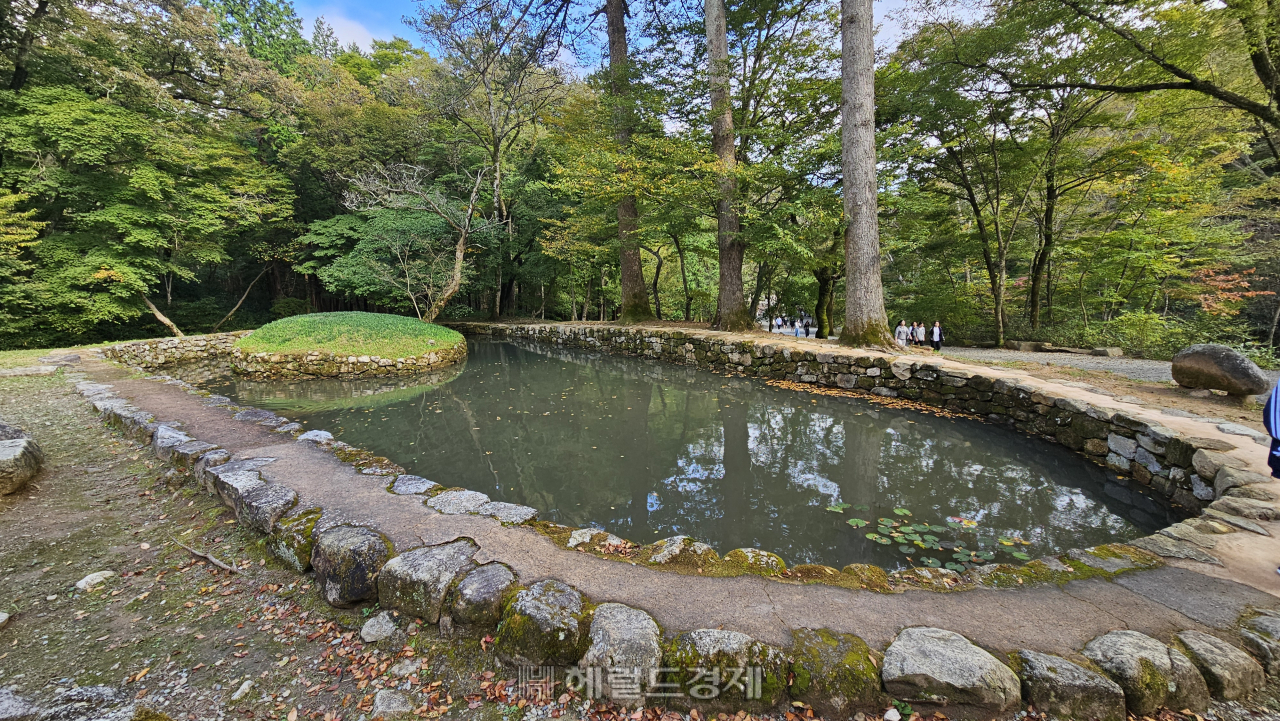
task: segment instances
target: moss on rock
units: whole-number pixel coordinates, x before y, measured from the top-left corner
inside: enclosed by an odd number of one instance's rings
[[[849,564],[842,569],[842,573],[851,576],[856,579],[859,587],[865,589],[880,592],[891,592],[887,572],[881,567],[869,564]]]
[[[793,645],[791,652],[793,681],[790,690],[791,697],[808,704],[821,716],[831,718],[847,718],[858,708],[883,708],[889,700],[881,690],[879,668],[882,658],[859,637],[849,634],[841,634],[826,630],[799,629],[793,632]]]
[[[546,580],[535,584],[527,589],[514,589],[504,606],[502,618],[495,635],[495,652],[502,658],[513,663],[536,666],[577,664],[589,645],[589,627],[591,607],[576,589],[557,580]]]
[[[665,646],[663,653],[663,667],[676,670],[668,674],[667,682],[679,684],[681,691],[688,695],[688,703],[704,710],[738,711],[745,705],[772,709],[786,700],[789,665],[785,655],[777,649],[755,640],[743,633],[716,629],[701,629],[678,634]],[[712,683],[706,673],[718,668],[720,676],[719,683]]]
[[[277,522],[267,541],[267,547],[272,554],[298,573],[303,573],[311,568],[311,560],[314,544],[313,532],[316,524],[322,516],[322,510],[318,508],[310,508],[294,515],[284,518]]]
[[[724,575],[739,575],[743,573],[749,573],[766,576],[778,576],[786,572],[787,567],[782,558],[773,553],[753,548],[742,548],[731,551],[724,557],[722,567]]]

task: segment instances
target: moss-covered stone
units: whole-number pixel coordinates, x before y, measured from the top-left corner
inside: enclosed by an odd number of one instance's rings
[[[849,564],[842,569],[842,573],[854,578],[860,588],[881,592],[889,592],[890,589],[887,572],[881,567],[869,564]]]
[[[786,701],[789,665],[784,653],[743,633],[714,629],[701,629],[678,634],[665,646],[663,653],[663,666],[676,671],[668,673],[667,683],[678,684],[690,704],[707,711],[727,710],[736,711],[746,706],[773,708]],[[719,673],[719,683],[710,680],[717,668]]]
[[[314,545],[313,531],[322,514],[322,510],[318,508],[310,508],[280,520],[275,525],[267,541],[267,547],[272,554],[298,573],[303,573],[311,568],[311,558]]]
[[[779,576],[787,570],[786,565],[782,558],[773,553],[753,548],[741,548],[729,552],[723,559],[726,575],[731,570],[735,570],[741,573],[749,573],[766,576]]]
[[[576,589],[557,580],[546,580],[535,584],[530,588],[517,590],[508,597],[495,637],[495,652],[503,659],[512,663],[535,666],[576,664],[585,652],[589,643],[590,606]]]
[[[637,552],[637,558],[644,562],[677,570],[694,571],[719,564],[720,558],[714,549],[704,543],[698,542],[686,536],[674,536],[640,548]]]
[[[377,598],[377,579],[379,571],[391,555],[392,546],[384,536],[370,528],[355,526],[339,526],[318,534],[312,553],[312,563],[322,595],[329,604],[338,607],[349,607],[361,601]]]
[[[1186,707],[1199,713],[1207,707],[1209,695],[1207,685],[1193,664],[1180,652],[1138,631],[1114,631],[1094,639],[1084,646],[1083,654],[1124,689],[1126,706],[1132,714],[1140,716],[1150,715],[1163,706],[1181,710]]]
[[[858,708],[873,709],[883,708],[888,700],[881,690],[878,668],[882,657],[857,636],[837,633],[827,630],[801,629],[793,632],[793,645],[790,652],[793,679],[789,694],[795,699],[811,706],[817,714],[827,718],[849,718]]]

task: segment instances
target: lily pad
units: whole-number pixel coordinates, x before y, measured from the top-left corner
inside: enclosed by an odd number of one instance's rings
[[[928,534],[922,536],[923,540],[930,542],[936,542],[940,539],[933,535],[926,535]]]
[[[887,535],[893,532],[891,528],[883,525],[877,527],[877,530],[881,533]]]
[[[899,551],[905,554],[910,554],[914,553],[914,549],[909,546],[905,545],[900,545],[898,548]]]
[[[903,516],[910,516],[912,515],[910,511],[906,509],[902,508],[896,508],[892,510],[896,515]]]
[[[860,528],[868,525],[868,521],[858,518],[851,518],[846,521],[849,525],[855,528]]]
[[[885,526],[890,526],[897,527],[901,523],[893,519],[887,518],[879,518],[877,520],[878,524]]]
[[[937,568],[942,565],[940,561],[934,558],[930,557],[924,557],[919,560],[926,566],[933,568]]]
[[[861,504],[859,505],[853,506],[854,510],[863,511],[870,510],[868,505]]]
[[[876,533],[867,533],[866,536],[869,539],[878,543],[882,545],[889,545],[892,541],[888,538],[886,538]]]
[[[952,562],[945,563],[945,567],[953,571],[962,572],[966,570],[964,566],[960,564]]]
[[[978,551],[974,553],[975,557],[984,561],[990,561],[995,557],[995,553],[991,551]]]
[[[1027,561],[1031,560],[1031,556],[1025,553],[1018,551],[1016,551],[1011,553],[1012,556],[1017,559],[1023,561]]]
[[[842,502],[833,504],[827,507],[825,510],[839,513],[843,513],[845,509],[849,509],[850,505]]]

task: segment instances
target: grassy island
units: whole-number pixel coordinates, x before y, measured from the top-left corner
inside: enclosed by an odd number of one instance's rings
[[[365,356],[391,359],[415,357],[456,347],[465,343],[462,335],[445,327],[398,315],[361,312],[326,312],[286,317],[263,326],[235,344],[245,353],[275,353],[292,355],[317,352],[342,356]]]

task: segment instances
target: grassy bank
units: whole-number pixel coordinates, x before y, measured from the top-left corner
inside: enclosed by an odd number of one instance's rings
[[[289,317],[267,324],[237,342],[237,346],[249,353],[301,353],[310,351],[331,352],[339,355],[374,356],[385,358],[407,358],[463,343],[461,334],[441,326],[398,315],[357,312],[334,312],[309,314]]]

